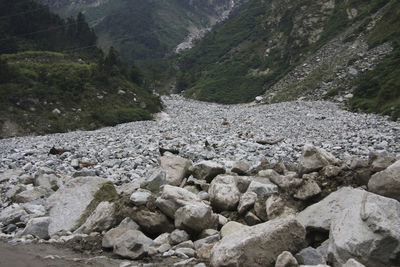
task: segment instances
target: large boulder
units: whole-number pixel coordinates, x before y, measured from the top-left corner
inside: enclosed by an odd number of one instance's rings
[[[332,193],[325,198],[319,202],[308,207],[297,215],[297,219],[302,225],[308,229],[313,229],[318,230],[329,231],[331,224],[332,219],[340,213],[344,209],[351,206],[355,203],[361,202],[363,195],[364,191],[359,189],[355,189],[350,187],[344,187]]]
[[[329,250],[329,258],[333,261],[335,266],[340,266],[346,263],[349,259],[353,258],[362,263],[368,266],[398,266],[400,259],[400,229],[399,225],[400,211],[400,202],[393,199],[384,197],[368,192],[363,192],[361,200],[358,199],[341,211],[333,220],[331,224]]]
[[[129,213],[130,218],[132,218],[141,228],[143,232],[152,237],[166,232],[170,232],[174,230],[174,225],[172,221],[164,214],[158,210],[150,210],[145,207],[133,207]]]
[[[314,146],[307,143],[303,148],[302,153],[299,164],[299,170],[302,174],[311,172],[318,171],[324,167],[330,165],[340,165],[340,160],[336,158],[331,154],[323,149]]]
[[[400,159],[384,170],[374,174],[370,179],[368,183],[368,190],[377,194],[396,199],[400,201]]]
[[[113,252],[118,255],[124,258],[135,259],[139,259],[143,257],[148,254],[150,247],[153,241],[138,230],[128,230],[121,236],[117,239],[113,248]]]
[[[195,204],[199,202],[202,202],[200,198],[195,194],[185,189],[178,187],[167,185],[165,185],[160,196],[156,200],[156,206],[165,214],[169,217],[173,219],[176,211],[180,208],[188,204]]]
[[[82,233],[89,234],[92,232],[100,232],[110,229],[114,225],[115,221],[115,204],[106,201],[99,204],[91,215],[87,219],[84,224],[79,227],[76,231],[78,233]]]
[[[129,218],[125,218],[118,226],[106,232],[103,237],[102,242],[102,247],[107,248],[113,248],[119,238],[124,235],[124,233],[130,230],[139,230],[140,227],[133,221]]]
[[[49,211],[50,220],[49,231],[50,236],[62,230],[69,231],[73,231],[80,227],[92,213],[101,201],[109,201],[117,197],[116,191],[112,183],[106,179],[98,177],[79,177],[70,180],[61,188],[55,193],[47,199],[46,206]]]
[[[166,183],[175,186],[179,186],[182,182],[183,178],[184,178],[190,174],[189,170],[192,165],[191,161],[178,156],[163,156],[159,158],[160,165],[166,172]]]
[[[193,166],[191,169],[193,176],[198,179],[206,180],[207,182],[211,182],[211,180],[215,177],[220,174],[224,174],[226,171],[223,165],[217,163],[212,161],[201,161]]]
[[[234,176],[228,175],[218,175],[211,183],[209,191],[211,205],[214,208],[221,211],[228,210],[235,210],[239,202],[241,194],[236,185],[236,180]]]
[[[379,172],[387,168],[388,167],[396,161],[396,158],[387,154],[388,153],[381,153],[371,152],[369,156],[369,162],[371,166],[371,170],[374,172]]]
[[[198,233],[206,229],[216,229],[218,225],[218,215],[214,214],[210,206],[208,206],[202,203],[196,204],[189,204],[182,207],[177,210],[175,214],[175,227],[179,229],[187,230],[189,232]]]
[[[273,220],[247,228],[244,228],[236,232],[226,236],[218,243],[213,248],[211,252],[211,265],[216,267],[223,266],[273,266],[276,258],[284,251],[296,252],[305,246],[305,237],[306,233],[304,227],[292,217],[289,218]]]

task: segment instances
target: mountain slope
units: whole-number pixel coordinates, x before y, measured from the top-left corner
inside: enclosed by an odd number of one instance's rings
[[[96,37],[85,21],[83,16],[79,15],[77,19],[62,20],[42,6],[30,0],[16,0],[11,2],[0,1],[0,33],[2,37],[0,45],[0,138],[18,135],[62,132],[78,129],[91,129],[136,120],[151,119],[151,113],[159,111],[161,107],[160,100],[147,89],[140,86],[141,79],[137,69],[133,67],[129,68],[120,62],[115,51],[111,48],[106,58],[95,45]],[[85,49],[70,49],[79,46]]]
[[[291,0],[281,1],[263,1],[253,0],[243,7],[240,13],[227,21],[220,27],[209,34],[192,49],[182,56],[178,63],[179,69],[177,85],[179,91],[185,90],[186,96],[208,101],[231,103],[252,101],[256,96],[266,93],[270,101],[281,101],[292,100],[308,94],[318,87],[316,81],[329,83],[332,77],[322,77],[321,68],[314,72],[321,61],[327,64],[322,67],[328,73],[334,73],[341,68],[335,66],[345,66],[348,61],[356,60],[357,53],[350,52],[352,45],[350,35],[355,31],[360,31],[353,41],[361,42],[356,45],[363,48],[361,52],[365,53],[369,51],[368,44],[358,36],[365,34],[372,29],[367,27],[370,21],[379,23],[379,19],[374,16],[390,4],[386,1],[377,0],[365,2],[356,0],[344,1],[337,0],[309,1],[295,1]],[[312,68],[308,70],[306,60],[314,56],[315,60],[312,64]],[[381,58],[392,50],[390,46],[377,56]],[[330,60],[324,61],[321,57],[329,57],[333,49],[336,54]],[[297,85],[298,81],[308,80],[303,87]],[[302,72],[295,72],[296,65],[302,68]],[[315,56],[319,51],[322,56]],[[311,86],[313,90],[306,91]],[[360,29],[364,25],[367,29]],[[336,53],[336,49],[343,50]],[[321,91],[318,96],[322,98]],[[376,25],[370,25],[373,29]]]
[[[141,63],[147,59],[162,58],[168,53],[172,53],[179,44],[184,41],[186,37],[201,34],[203,29],[208,28],[226,16],[233,8],[245,0],[199,0],[195,1],[179,0],[162,1],[158,0],[137,0],[133,1],[119,0],[83,0],[79,1],[63,0],[52,1],[48,0],[40,0],[41,3],[49,5],[51,9],[65,17],[83,12],[94,27],[99,38],[99,45],[105,49],[112,45],[118,50],[124,60],[130,63]]]

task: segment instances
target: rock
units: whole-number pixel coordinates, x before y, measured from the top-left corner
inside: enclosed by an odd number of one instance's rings
[[[197,251],[200,248],[209,244],[214,244],[220,240],[220,235],[218,234],[211,236],[197,240],[194,242],[194,246]]]
[[[194,257],[195,257],[196,253],[196,251],[194,249],[190,248],[177,248],[175,251],[178,253],[183,254],[189,257],[189,258]],[[182,266],[186,266],[188,265],[184,265]]]
[[[285,201],[278,195],[272,195],[267,199],[265,203],[267,216],[269,220],[274,219],[279,217],[283,217],[293,215],[297,212],[292,208],[290,208],[285,205]]]
[[[62,112],[58,109],[56,108],[52,110],[52,113],[55,115],[60,115],[61,113]]]
[[[18,185],[13,186],[11,189],[6,192],[6,194],[7,198],[13,201],[14,201],[15,196],[21,192],[25,191],[26,189],[26,187],[20,184],[16,184]]]
[[[162,186],[166,184],[166,172],[163,170],[158,169],[158,170],[153,171],[149,177],[140,185],[141,188],[146,189],[154,193],[158,193],[161,189]]]
[[[47,198],[51,193],[52,192],[48,189],[41,187],[35,187],[32,189],[26,190],[22,192],[17,194],[14,198],[15,202],[20,203],[25,203],[34,201],[34,200]]]
[[[340,160],[336,158],[331,154],[324,150],[316,147],[312,145],[307,144],[303,147],[302,154],[299,164],[299,172],[303,174],[318,171],[324,167],[330,165],[340,165]]]
[[[130,218],[132,218],[136,223],[140,225],[142,231],[148,235],[152,237],[157,236],[162,233],[169,232],[173,231],[174,227],[173,223],[171,221],[167,216],[156,209],[154,210],[150,210],[144,207],[134,207],[129,214]]]
[[[213,178],[220,174],[224,174],[226,172],[225,168],[221,165],[215,162],[211,161],[201,161],[193,166],[191,171],[194,177],[195,178],[199,179],[206,180],[208,183],[212,181]]]
[[[343,267],[365,267],[365,266],[354,259],[350,259],[343,265],[341,266]]]
[[[176,245],[185,241],[189,240],[189,236],[187,232],[183,230],[179,230],[177,229],[173,231],[172,231],[169,236],[168,239],[170,244],[172,245]]]
[[[105,201],[109,201],[118,196],[112,183],[106,179],[97,177],[80,177],[69,180],[66,184],[55,193],[47,199],[46,205],[49,212],[50,219],[49,232],[50,236],[62,230],[69,231],[73,231],[80,227],[92,213],[100,202]]]
[[[28,214],[33,214],[40,217],[44,216],[46,213],[45,207],[42,205],[37,205],[29,203],[26,203],[22,205],[26,212],[30,213]]]
[[[372,175],[368,183],[368,187],[369,191],[373,192],[380,195],[396,199],[400,201],[400,159],[384,170],[379,172]]]
[[[247,225],[251,226],[262,223],[264,221],[262,220],[258,217],[252,212],[250,211],[245,214],[244,219],[247,224]]]
[[[198,203],[196,204],[189,204],[182,207],[177,210],[175,214],[175,227],[179,229],[184,229],[190,232],[198,233],[205,229],[213,228],[217,228],[218,224],[218,215],[214,214],[210,206],[208,206],[202,203]]]
[[[266,210],[266,202],[264,198],[261,198],[257,200],[254,205],[254,209],[255,215],[263,221],[267,221],[268,219],[267,213]]]
[[[133,260],[142,258],[149,252],[150,248],[149,248],[152,243],[152,240],[146,236],[141,232],[137,230],[128,230],[121,236],[116,240],[113,248],[113,252],[118,255],[124,258],[134,259]]]
[[[240,198],[240,193],[236,185],[235,177],[228,175],[218,175],[211,183],[209,191],[211,205],[214,208],[221,211],[226,210],[235,210],[239,202]]]
[[[237,173],[239,175],[246,175],[248,172],[250,168],[250,166],[247,162],[243,161],[236,161],[233,166],[231,170],[233,173]]]
[[[399,263],[400,248],[400,229],[399,225],[400,211],[400,202],[393,199],[384,197],[368,192],[363,192],[361,199],[357,198],[353,200],[353,204],[343,209],[333,220],[331,224],[329,251],[330,259],[334,259],[334,264],[343,265],[351,258],[371,266],[385,266],[394,265]]]
[[[38,218],[32,218],[28,223],[23,231],[21,235],[27,235],[29,234],[37,237],[41,239],[48,239],[50,238],[48,230],[50,219],[49,217],[42,217]]]
[[[272,266],[278,256],[283,251],[295,252],[302,248],[305,243],[305,228],[293,218],[287,218],[269,221],[252,227],[246,228],[226,236],[218,243],[213,248],[211,254],[211,265],[216,267],[221,266]]]
[[[183,248],[194,248],[194,244],[193,241],[189,240],[182,242],[178,244],[173,247],[174,249]]]
[[[218,222],[219,226],[224,226],[227,222],[228,224],[229,219],[224,216],[220,214],[216,214],[218,215]]]
[[[204,229],[200,234],[199,236],[200,240],[202,238],[206,238],[206,237],[215,235],[219,234],[219,231],[215,229]]]
[[[332,193],[325,198],[321,201],[308,207],[297,215],[297,219],[304,227],[319,230],[329,231],[332,219],[337,216],[343,210],[361,201],[364,191],[359,189],[355,189],[350,187],[344,187]]]
[[[44,188],[51,189],[49,190],[57,191],[59,187],[59,181],[58,177],[54,174],[42,174],[35,178],[34,182],[35,186],[40,186]]]
[[[12,223],[16,223],[19,222],[21,217],[27,215],[27,213],[24,209],[23,207],[18,204],[12,204],[12,205],[0,211],[0,223],[4,224],[2,225],[7,225]]]
[[[136,191],[130,196],[130,199],[136,206],[145,205],[149,200],[152,196],[151,192],[147,190],[141,189],[140,189]]]
[[[278,186],[282,189],[287,190],[293,189],[299,187],[302,183],[302,179],[300,179],[298,178],[298,174],[295,172],[287,172],[286,175],[279,175],[270,176],[269,180]]]
[[[235,178],[237,187],[240,192],[241,193],[245,193],[247,190],[253,178],[254,177],[244,176],[236,176]]]
[[[120,237],[122,237],[125,233],[126,232],[132,230],[138,230],[139,226],[134,222],[131,219],[127,218],[121,222],[119,226],[110,230],[105,233],[103,238],[102,241],[102,247],[107,248],[113,248],[115,244],[117,244],[118,241]]]
[[[175,213],[179,208],[184,206],[188,204],[192,204],[196,205],[202,201],[194,194],[185,189],[168,185],[165,185],[160,196],[156,200],[156,206],[165,214],[170,218],[174,219]]]
[[[0,174],[0,183],[2,183],[11,180],[9,179],[14,179],[22,175],[23,173],[23,171],[21,170],[15,170],[11,169],[13,170],[7,170],[4,172]]]
[[[294,195],[294,198],[302,200],[306,200],[317,195],[321,193],[321,189],[317,183],[315,181],[306,179],[303,184],[297,191]]]
[[[183,178],[187,177],[189,174],[189,170],[192,165],[191,161],[178,156],[163,156],[159,158],[160,165],[166,172],[166,183],[175,186],[179,186],[182,182]]]
[[[105,201],[98,204],[98,205],[91,215],[87,219],[84,224],[79,227],[75,232],[78,233],[90,234],[92,232],[101,232],[109,230],[113,226],[115,222],[115,204]]]
[[[298,253],[295,256],[299,264],[307,265],[311,265],[326,264],[324,257],[315,249],[311,247],[306,247],[308,248],[303,249]]]
[[[295,257],[288,251],[283,251],[278,257],[275,264],[275,267],[297,267],[299,266],[297,261]]]
[[[245,194],[241,195],[238,207],[238,210],[239,214],[242,214],[246,212],[252,208],[257,199],[257,194],[253,192],[246,192]]]
[[[391,156],[386,153],[377,153],[371,152],[369,155],[369,162],[371,166],[371,170],[374,172],[378,172],[382,171],[391,165],[395,162],[396,162],[396,158]]]
[[[255,177],[253,181],[251,182],[247,191],[248,192],[254,192],[257,194],[258,198],[266,198],[271,195],[278,192],[278,188],[275,184],[271,183],[269,179],[267,178],[259,177]]]
[[[208,192],[209,188],[209,184],[204,180],[199,180],[197,179],[192,176],[190,176],[187,181],[187,184],[191,185],[195,185],[200,187],[203,190]]]
[[[329,166],[325,166],[322,170],[322,175],[327,178],[333,178],[338,176],[341,170],[340,167],[331,165],[327,165]]]
[[[163,233],[153,240],[153,244],[151,245],[155,246],[159,246],[165,244],[169,244],[169,237],[170,233]]]
[[[14,224],[8,224],[8,225],[2,228],[1,229],[2,232],[6,234],[10,234],[17,230],[17,226]]]
[[[248,227],[248,226],[234,221],[230,221],[221,228],[221,235],[223,239],[224,237]]]

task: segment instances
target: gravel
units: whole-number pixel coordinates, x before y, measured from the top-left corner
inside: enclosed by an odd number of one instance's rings
[[[307,143],[322,147],[341,159],[353,156],[367,157],[370,151],[388,152],[400,157],[400,122],[389,121],[386,117],[370,114],[356,114],[341,109],[334,103],[320,101],[314,102],[303,101],[254,106],[250,104],[222,105],[189,100],[177,95],[163,98],[165,107],[164,112],[158,115],[157,121],[148,121],[134,122],[92,131],[78,131],[54,135],[20,137],[0,140],[0,173],[10,169],[22,169],[31,176],[46,167],[65,177],[85,175],[97,175],[106,177],[116,184],[122,184],[137,178],[142,178],[158,165],[157,159],[160,147],[179,151],[179,155],[190,159],[196,162],[206,159],[221,163],[230,168],[236,160],[246,160],[253,166],[258,164],[262,159],[267,158],[271,161],[283,160],[289,162],[296,162],[300,156],[302,146]],[[69,150],[61,155],[48,154],[52,146]],[[78,169],[81,162],[88,163],[83,169]]]

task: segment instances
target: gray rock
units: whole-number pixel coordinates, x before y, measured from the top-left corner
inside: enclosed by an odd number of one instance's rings
[[[297,215],[297,219],[304,227],[313,229],[329,231],[332,219],[337,216],[343,210],[357,203],[361,202],[364,191],[359,189],[355,189],[350,187],[344,187],[332,193],[325,198],[321,201],[308,207]]]
[[[218,215],[214,214],[210,206],[208,206],[202,203],[197,203],[195,204],[189,204],[182,207],[177,210],[175,214],[175,227],[179,229],[184,229],[190,232],[198,233],[205,229],[213,228],[217,228],[218,224]]]
[[[172,245],[176,245],[185,241],[189,240],[189,235],[186,231],[182,230],[175,229],[177,230],[172,231],[169,236],[168,239],[170,244]]]
[[[42,187],[34,187],[33,189],[29,189],[19,193],[16,195],[14,197],[15,202],[20,203],[25,203],[40,199],[44,199],[51,195],[52,191],[46,188]]]
[[[396,199],[400,201],[400,159],[384,170],[374,174],[370,179],[368,183],[368,188],[371,192],[388,197]]]
[[[160,234],[165,232],[169,232],[173,231],[174,227],[173,222],[164,214],[158,210],[150,210],[145,207],[133,207],[129,215],[136,223],[140,225],[141,229],[145,233],[150,236],[156,236]]]
[[[152,244],[152,240],[146,236],[141,232],[137,230],[128,230],[121,236],[115,241],[113,248],[113,252],[118,255],[124,258],[134,259],[133,260],[142,258],[149,253],[150,249],[150,245]]]
[[[195,205],[201,201],[196,195],[183,188],[171,186],[169,185],[165,185],[160,196],[156,200],[156,204],[159,209],[170,218],[174,219],[175,213],[179,208],[184,206],[188,204],[193,204]]]
[[[128,231],[134,230],[138,230],[139,226],[131,220],[130,219],[126,219],[121,222],[119,226],[110,230],[105,233],[103,238],[102,241],[102,247],[107,248],[113,248],[115,244],[117,244],[118,241],[120,237],[121,237]]]
[[[48,230],[50,219],[49,217],[42,217],[38,218],[32,218],[28,223],[23,231],[21,235],[27,235],[29,234],[37,237],[41,239],[48,239],[50,238]]]
[[[314,171],[318,171],[324,167],[330,165],[340,165],[340,160],[336,158],[331,154],[324,150],[325,149],[318,148],[312,145],[307,144],[303,147],[302,154],[299,164],[299,169],[300,173],[309,173]]]
[[[240,193],[236,185],[235,177],[228,175],[218,175],[211,183],[209,191],[211,205],[214,208],[221,211],[226,210],[235,210],[239,202],[240,198]]]
[[[343,265],[341,266],[343,267],[365,267],[365,266],[354,259],[350,259]]]
[[[194,249],[190,248],[178,248],[175,251],[178,253],[180,253],[184,254],[190,258],[193,257],[195,257],[196,253],[196,251]],[[185,265],[183,266],[188,266],[186,265]]]
[[[176,156],[163,156],[159,158],[160,165],[166,172],[166,183],[175,186],[179,186],[182,182],[183,178],[188,176],[189,174],[189,170],[192,165],[192,161]]]
[[[140,186],[141,188],[146,189],[154,193],[156,193],[160,191],[162,187],[162,186],[166,184],[166,172],[163,170],[156,170],[151,173],[151,174]]]
[[[149,201],[152,196],[151,192],[147,190],[141,189],[140,189],[136,191],[130,196],[130,200],[137,206],[144,205]]]
[[[268,178],[259,177],[255,177],[253,181],[251,182],[247,191],[248,192],[254,192],[257,194],[258,198],[266,198],[271,195],[278,192],[278,186],[277,186],[271,182]]]
[[[254,177],[248,176],[237,176],[235,177],[236,183],[236,185],[240,192],[241,193],[245,193],[247,190],[253,178]]]
[[[35,178],[34,183],[35,186],[40,186],[44,188],[51,189],[49,190],[57,191],[59,187],[60,186],[58,177],[54,174],[42,174]]]
[[[338,176],[341,170],[340,167],[336,166],[328,165],[329,166],[325,166],[322,170],[322,175],[328,178],[333,178]]]
[[[282,251],[296,251],[303,247],[305,243],[305,229],[293,218],[286,218],[274,220],[251,227],[243,229],[225,237],[213,247],[211,254],[211,264],[216,267],[221,266],[272,266],[276,259]]]
[[[218,234],[211,236],[197,240],[194,242],[194,246],[196,250],[198,250],[202,247],[210,244],[214,244],[218,242],[220,239],[221,238],[219,234]]]
[[[288,251],[283,251],[278,257],[275,264],[275,267],[297,267],[299,266],[297,261],[295,257]]]
[[[115,204],[106,201],[98,204],[98,205],[91,215],[86,219],[85,223],[78,228],[75,232],[78,233],[90,234],[92,232],[100,232],[108,230],[114,225],[115,221]]]
[[[352,258],[372,266],[386,266],[394,263],[398,258],[400,251],[400,227],[398,226],[400,215],[400,203],[396,200],[384,197],[368,192],[363,192],[362,198],[353,199],[353,204],[342,210],[342,212],[335,217],[331,224],[329,250],[330,258],[334,259],[334,263],[342,265]]]
[[[167,233],[163,233],[153,240],[153,244],[151,245],[155,246],[159,246],[163,244],[169,244],[169,235],[171,234]]]
[[[23,171],[21,170],[6,170],[6,171],[0,174],[0,183],[2,183],[10,180],[11,179],[15,179],[23,174]]]
[[[14,186],[6,192],[6,195],[8,199],[13,200],[14,200],[15,196],[20,193],[26,190],[26,187],[24,185],[18,184]]]
[[[319,251],[311,247],[306,247],[308,248],[303,249],[298,253],[295,256],[299,264],[307,265],[311,265],[326,264],[324,257],[319,253]]]
[[[62,230],[69,231],[73,231],[80,227],[92,213],[100,202],[105,201],[109,201],[115,198],[117,194],[112,183],[105,179],[97,177],[80,177],[69,181],[55,193],[47,199],[46,205],[49,212],[50,219],[49,232],[50,236]]]
[[[198,179],[206,180],[207,182],[211,182],[213,178],[220,174],[224,174],[226,172],[225,168],[221,165],[215,162],[211,161],[202,161],[192,166],[191,170],[194,177]]]
[[[2,225],[7,225],[12,223],[16,223],[19,222],[21,217],[27,215],[27,213],[24,209],[23,207],[18,204],[12,204],[12,205],[0,211],[0,223],[4,224]]]
[[[263,220],[258,217],[257,215],[250,211],[245,214],[244,219],[247,224],[247,225],[251,226],[259,224],[266,220],[263,219]]]
[[[306,179],[308,180],[304,180],[304,182],[293,196],[294,196],[294,198],[302,200],[306,200],[317,195],[321,193],[321,189],[317,183],[315,181]]]
[[[46,213],[45,207],[42,205],[38,205],[29,203],[25,203],[24,205],[23,203],[23,208],[25,209],[27,213],[32,214],[33,214],[40,217],[44,216]]]
[[[369,156],[369,162],[371,166],[371,170],[374,172],[378,172],[382,171],[391,165],[396,161],[396,158],[387,154],[388,153],[377,153],[371,152]]]
[[[224,239],[224,237],[234,233],[241,230],[245,228],[248,228],[248,226],[234,221],[230,221],[222,227],[220,233],[221,231],[221,235]]]
[[[252,208],[257,199],[257,194],[253,192],[246,192],[245,194],[241,195],[238,207],[238,210],[239,214],[242,214],[246,212]]]
[[[242,161],[236,161],[233,166],[231,170],[233,173],[237,173],[239,175],[246,175],[248,172],[250,168],[250,166],[246,161],[240,160]]]

